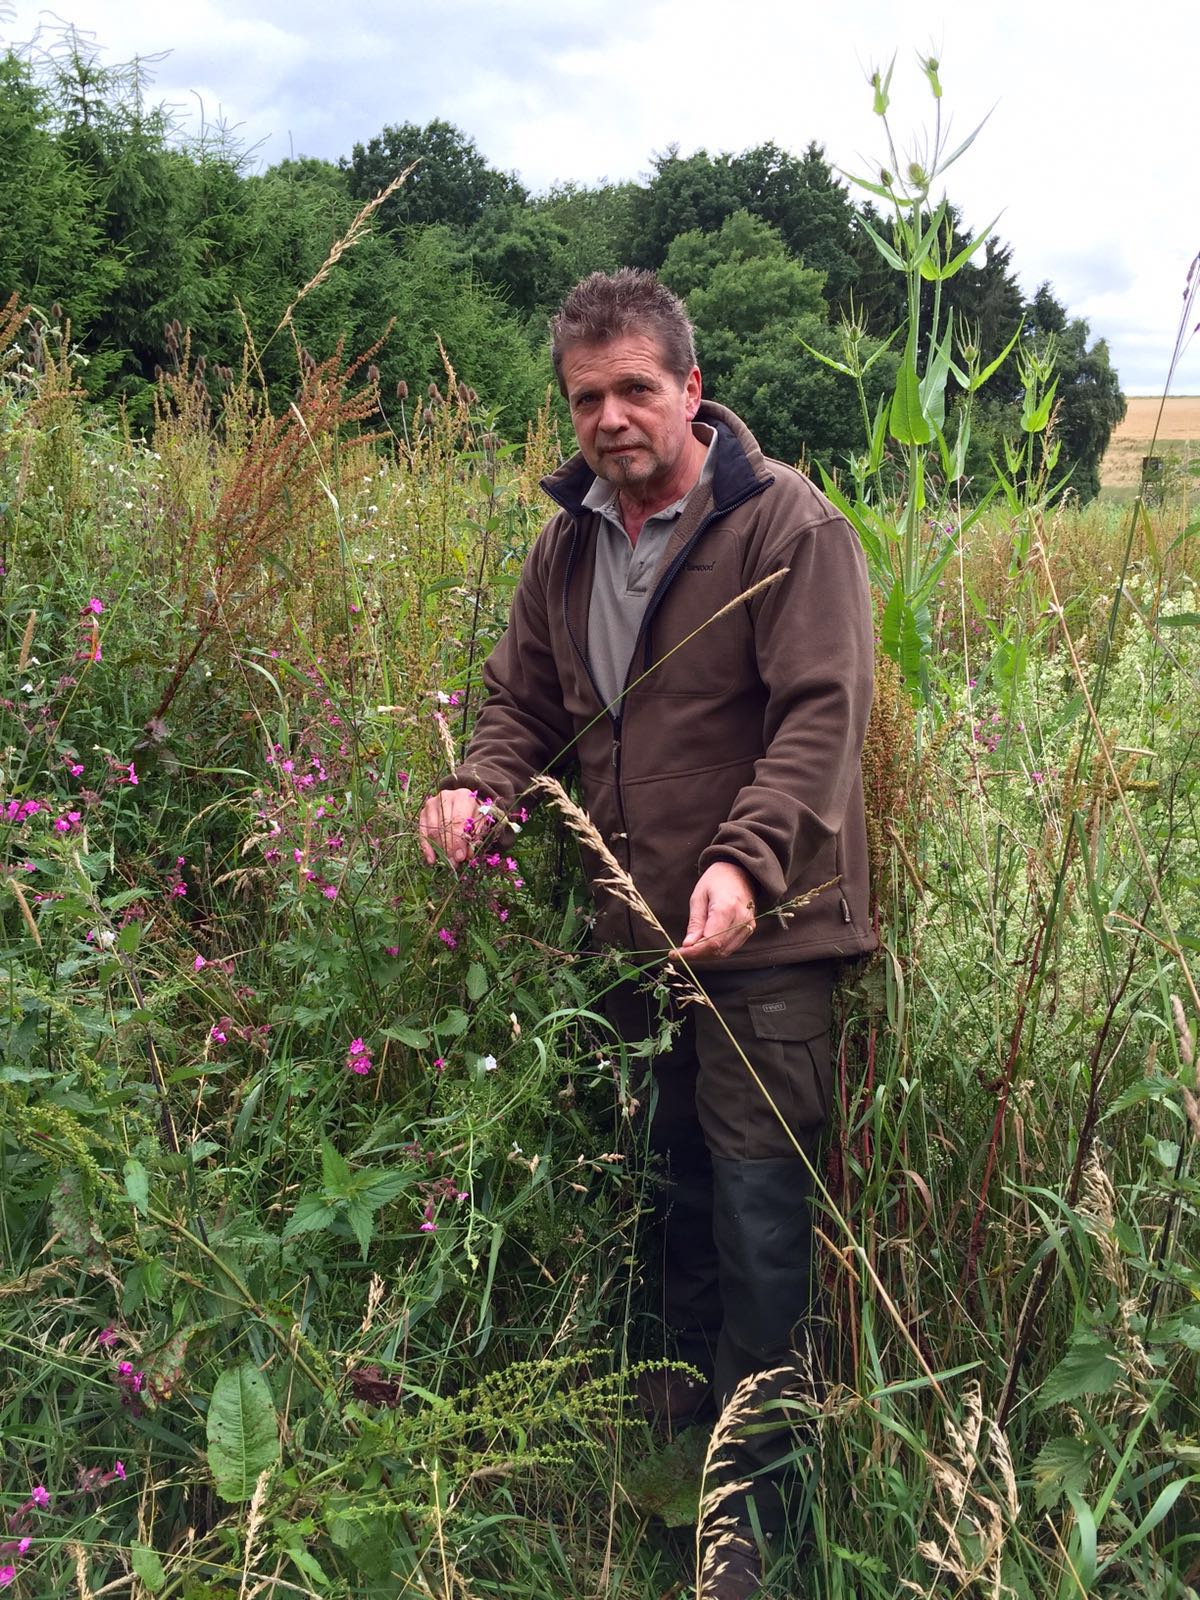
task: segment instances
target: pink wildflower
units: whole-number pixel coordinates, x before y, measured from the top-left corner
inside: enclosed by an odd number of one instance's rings
[[[457,941],[453,933],[448,929],[443,927],[438,930],[437,937],[447,948],[452,950],[457,948]]]
[[[0,1568],[0,1588],[9,1586],[14,1580],[16,1575],[16,1571],[14,1565],[8,1564]]]
[[[98,615],[103,613],[104,607],[101,601],[96,597],[92,597],[87,600],[82,612]]]
[[[227,1043],[227,1035],[223,1030],[220,1023],[214,1024],[210,1032],[210,1037],[216,1044],[223,1044]]]
[[[206,959],[201,955],[196,955],[193,965],[194,970],[198,972],[204,969],[207,964]]]
[[[134,764],[132,762],[128,765],[127,774],[127,783],[131,786],[137,786],[139,780],[136,773]]]
[[[34,1504],[43,1509],[48,1508],[50,1504],[50,1496],[48,1490],[42,1485],[35,1485],[31,1490],[30,1497]]]
[[[429,1233],[437,1231],[437,1224],[433,1220],[429,1219],[424,1221],[420,1225],[420,1231]]]
[[[338,889],[336,885],[326,884],[322,890],[323,896],[330,901],[336,900],[338,893]]]
[[[111,1346],[117,1342],[118,1335],[115,1327],[108,1327],[102,1331],[98,1337],[98,1344],[103,1347]]]
[[[126,1470],[122,1461],[118,1460],[114,1461],[113,1472],[118,1480],[125,1481],[126,1477]]]

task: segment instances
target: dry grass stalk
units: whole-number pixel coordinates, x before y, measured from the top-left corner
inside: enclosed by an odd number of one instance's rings
[[[256,1547],[264,1518],[264,1504],[273,1469],[269,1466],[258,1476],[249,1507],[245,1539],[243,1568],[238,1600],[248,1600],[251,1593],[257,1592],[259,1585],[252,1591],[248,1589],[250,1568],[257,1552]]]
[[[8,876],[5,880],[6,885],[10,888],[18,904],[22,918],[37,947],[42,949],[42,942],[38,927],[27,899],[21,886],[14,877]]]
[[[434,721],[443,752],[449,769],[452,773],[458,764],[458,758],[453,739],[445,714],[439,710],[434,712]]]
[[[15,290],[0,309],[0,372],[4,371],[10,366],[15,365],[20,353],[16,346],[17,337],[29,314],[30,306],[22,304]]]
[[[25,627],[19,653],[17,668],[18,676],[24,673],[30,657],[38,613],[36,609],[30,611]]]
[[[326,279],[333,267],[345,252],[361,242],[367,231],[367,226],[375,211],[389,199],[405,182],[418,163],[413,162],[363,206],[353,219],[347,232],[332,245],[325,261],[314,276],[302,287],[287,308],[275,332],[291,325],[294,311],[302,301]]]
[[[279,419],[264,413],[256,419],[236,455],[232,474],[213,509],[197,508],[182,553],[181,587],[183,591],[179,656],[150,722],[162,722],[192,664],[210,643],[232,638],[234,626],[275,596],[278,580],[269,567],[269,558],[286,549],[291,564],[300,570],[314,565],[313,531],[330,512],[320,448],[377,413],[378,397],[374,382],[351,394],[350,384],[378,351],[375,345],[344,366],[341,347],[326,361],[303,370],[298,401]]]
[[[586,812],[570,798],[557,780],[543,773],[531,781],[530,788],[546,795],[554,807],[563,815],[567,825],[602,862],[607,872],[605,877],[597,879],[599,885],[612,891],[640,917],[670,942],[665,930],[627,871],[620,865]]]
[[[1115,1192],[1094,1142],[1083,1169],[1078,1210],[1089,1233],[1097,1242],[1105,1280],[1117,1290],[1119,1302],[1125,1300],[1128,1288],[1123,1259],[1116,1239]]]
[[[773,1380],[793,1373],[791,1367],[779,1367],[750,1375],[737,1385],[716,1422],[706,1451],[701,1480],[702,1490],[696,1533],[697,1600],[705,1600],[711,1586],[722,1574],[731,1555],[746,1545],[746,1526],[726,1509],[729,1500],[753,1487],[749,1480],[735,1478],[710,1484],[715,1470],[732,1466],[732,1457],[726,1453],[737,1441],[744,1425],[759,1420],[759,1391]]]
[[[82,1543],[71,1542],[67,1546],[74,1563],[79,1600],[94,1600],[93,1592],[90,1588],[88,1577],[87,1552]]]
[[[926,1450],[925,1457],[939,1503],[933,1513],[942,1533],[939,1538],[918,1540],[917,1553],[934,1569],[935,1582],[928,1590],[909,1580],[902,1580],[903,1587],[917,1594],[935,1594],[946,1578],[962,1591],[979,1591],[997,1600],[1012,1592],[1002,1580],[1002,1555],[1008,1529],[1019,1526],[1020,1506],[1010,1450],[1002,1430],[990,1419],[986,1427],[987,1444],[981,1455],[980,1442],[985,1432],[981,1390],[976,1382],[966,1385],[964,1413],[961,1427],[947,1416],[945,1424],[948,1447],[946,1460]],[[1001,1500],[990,1482],[986,1493],[974,1483],[985,1459],[991,1462],[1000,1481]],[[970,1552],[964,1544],[964,1533],[975,1547]]]
[[[372,1272],[368,1290],[367,1304],[363,1320],[360,1326],[360,1332],[365,1335],[369,1333],[372,1327],[376,1316],[385,1296],[386,1288],[384,1280],[377,1273]]]

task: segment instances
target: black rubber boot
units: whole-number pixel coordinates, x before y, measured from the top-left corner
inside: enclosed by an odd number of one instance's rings
[[[714,1238],[717,1250],[724,1318],[718,1346],[715,1377],[717,1405],[725,1407],[738,1384],[753,1374],[783,1367],[784,1371],[755,1391],[756,1407],[762,1414],[751,1432],[730,1447],[731,1467],[721,1472],[722,1480],[750,1477],[759,1525],[766,1534],[779,1533],[785,1520],[780,1490],[786,1469],[782,1461],[795,1449],[796,1437],[786,1409],[770,1404],[795,1387],[799,1371],[795,1341],[804,1341],[813,1300],[813,1258],[810,1201],[812,1182],[806,1161],[797,1157],[744,1161],[714,1158]]]

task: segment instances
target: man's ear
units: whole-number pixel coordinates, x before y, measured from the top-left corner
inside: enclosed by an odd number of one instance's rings
[[[686,401],[686,414],[689,422],[695,418],[702,396],[702,382],[699,367],[694,365],[685,381],[684,390]]]

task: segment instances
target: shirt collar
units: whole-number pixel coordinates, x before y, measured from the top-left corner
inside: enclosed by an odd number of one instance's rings
[[[693,435],[707,444],[706,455],[695,485],[675,502],[654,513],[650,520],[677,518],[682,512],[694,488],[710,481],[715,473],[717,430],[707,423],[692,422]],[[588,509],[596,511],[621,525],[620,511],[617,501],[619,491],[616,485],[596,476],[583,498],[582,504]]]

